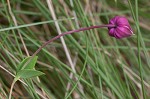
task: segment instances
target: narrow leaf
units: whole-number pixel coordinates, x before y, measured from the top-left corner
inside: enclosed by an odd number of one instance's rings
[[[29,78],[39,76],[44,74],[44,73],[36,70],[28,69],[23,69],[25,70],[21,70],[17,73],[16,77],[17,79],[24,78]]]
[[[23,69],[33,69],[37,61],[37,58],[39,57],[35,56],[34,58],[30,60],[31,56],[26,58],[18,65],[18,67],[17,67],[17,72],[19,72],[20,70],[23,70]],[[28,62],[29,61],[29,63],[27,65],[26,62]],[[29,60],[30,60],[30,61]],[[26,64],[26,65],[25,65]]]

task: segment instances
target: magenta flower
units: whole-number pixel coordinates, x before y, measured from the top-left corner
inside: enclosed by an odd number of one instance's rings
[[[128,21],[125,17],[120,16],[116,16],[110,20],[109,23],[111,25],[115,25],[115,27],[108,27],[109,31],[109,35],[118,39],[119,39],[131,36],[132,34],[133,36],[133,32]]]
[[[103,25],[99,25],[87,27],[81,28],[74,30],[68,31],[56,36],[56,37],[53,38],[44,43],[32,56],[33,57],[43,49],[41,48],[43,48],[50,43],[59,38],[66,35],[76,33],[82,31],[90,30],[91,29],[100,28],[107,27],[109,31],[109,35],[118,39],[119,39],[131,36],[132,34],[133,36],[133,32],[130,26],[128,20],[124,17],[120,16],[116,16],[110,20],[109,24]]]

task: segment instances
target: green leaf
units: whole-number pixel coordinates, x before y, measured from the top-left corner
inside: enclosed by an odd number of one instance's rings
[[[44,73],[36,70],[28,69],[23,69],[25,70],[20,70],[17,74],[15,78],[17,79],[24,78],[24,79],[38,76],[43,75],[44,75]]]
[[[26,65],[24,69],[33,69],[34,68],[37,61],[38,56],[36,56],[32,59],[31,60],[28,64],[29,65]]]
[[[33,57],[33,59],[30,55],[29,57],[27,57],[19,64],[17,68],[17,72],[21,71],[19,70],[28,69],[33,69],[37,61],[38,56]],[[27,64],[26,63],[26,62],[30,62]],[[31,60],[29,59],[32,58]],[[31,61],[29,61],[29,60],[30,60]]]

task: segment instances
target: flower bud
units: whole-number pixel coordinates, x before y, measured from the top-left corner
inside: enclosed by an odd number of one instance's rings
[[[115,25],[115,27],[108,27],[109,31],[109,35],[118,39],[119,39],[131,36],[132,34],[133,36],[133,32],[128,21],[125,17],[120,16],[116,16],[110,20],[109,23],[111,25]]]

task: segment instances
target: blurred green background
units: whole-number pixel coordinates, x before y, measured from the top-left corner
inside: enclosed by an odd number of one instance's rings
[[[35,67],[36,69],[45,73],[45,75],[28,79],[21,79],[23,82],[18,81],[15,85],[12,94],[15,99],[21,98],[26,99],[60,99],[64,98],[75,99],[141,99],[150,99],[150,38],[150,4],[149,0],[9,0],[1,0],[0,3],[0,98],[4,99],[8,98],[10,89],[18,64],[25,58],[32,55],[43,43],[51,39],[60,33],[66,32],[67,31],[95,25],[108,24],[109,20],[110,19],[117,15],[126,17],[131,25],[135,35],[124,39],[116,39],[109,36],[107,28],[97,29],[82,32],[64,36],[64,42],[59,39],[46,46],[38,55],[38,60]]]

